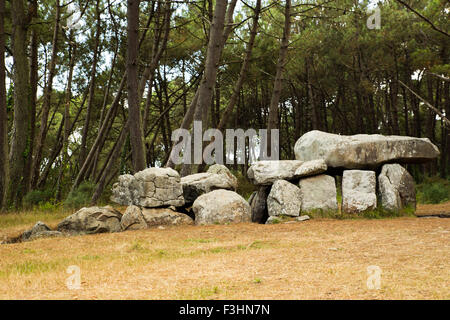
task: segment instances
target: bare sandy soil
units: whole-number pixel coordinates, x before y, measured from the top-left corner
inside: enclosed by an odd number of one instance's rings
[[[65,238],[42,239],[31,242],[0,246],[0,299],[450,299],[450,219],[436,218],[399,218],[378,220],[314,220],[292,224],[266,225],[247,224],[223,226],[195,226],[148,230]],[[75,290],[67,289],[68,266],[77,266],[81,272],[81,289]],[[377,266],[381,272],[379,289],[369,289],[367,283],[370,275],[366,269],[370,266]],[[13,225],[0,229],[1,235],[11,234],[30,225],[28,221],[23,225]]]

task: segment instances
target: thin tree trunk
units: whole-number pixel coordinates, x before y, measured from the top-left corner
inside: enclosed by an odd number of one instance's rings
[[[198,89],[199,93],[194,113],[194,121],[198,121],[202,123],[202,129],[205,130],[208,125],[208,120],[209,112],[217,77],[218,66],[225,43],[224,38],[225,18],[227,11],[227,0],[217,0],[215,6],[209,34],[209,38],[206,58],[205,61],[205,71],[204,73]],[[185,173],[192,172],[192,164],[183,164],[184,170]],[[198,164],[202,163],[202,159],[196,159],[194,154],[194,163]]]
[[[0,0],[0,212],[6,207],[6,192],[8,180],[8,143],[8,139],[7,135],[8,125],[6,97],[6,88],[5,81],[6,77],[5,70],[5,31],[4,27],[5,11],[5,0]]]
[[[199,87],[199,94],[197,103],[194,114],[194,121],[202,121],[204,127],[207,127],[209,106],[211,104],[213,92],[216,81],[218,65],[224,44],[223,37],[227,4],[227,0],[217,0],[216,2],[213,19],[211,25],[210,34],[206,58],[205,69],[202,80]]]
[[[33,27],[31,31],[30,59],[30,82],[32,94],[31,106],[30,125],[30,138],[33,142],[35,138],[37,101],[38,79],[38,71],[39,67],[38,58],[38,40],[39,36],[37,28]],[[26,178],[25,182],[26,188],[26,193],[31,189],[32,169],[33,162],[30,158],[30,161],[27,161],[25,176]],[[30,5],[31,13],[33,18],[37,18],[38,6],[37,0],[33,0]],[[34,142],[30,146],[30,154],[34,154]]]
[[[143,134],[140,108],[138,74],[139,39],[139,0],[128,0],[127,13],[127,31],[128,35],[127,48],[127,82],[128,96],[130,131],[130,139],[132,151],[133,167],[134,171],[137,172],[143,170],[147,167],[145,155],[145,146],[143,140]]]
[[[289,44],[289,40],[291,31],[291,0],[286,0],[284,13],[285,19],[283,34],[276,70],[276,72],[273,89],[271,100],[269,107],[269,115],[267,128],[268,130],[268,150],[271,150],[271,130],[279,127],[278,119],[278,115],[279,103],[282,89],[283,81],[283,75],[285,70],[285,66],[287,61],[287,56]]]
[[[99,123],[97,132],[97,136],[104,119],[104,118],[106,111],[109,98],[110,92],[111,87],[116,64],[117,57],[118,51],[118,45],[116,45],[116,48],[111,66],[110,76],[109,76],[107,88],[106,89],[104,95],[103,103],[100,115]],[[93,178],[95,177],[98,163],[98,160],[105,141],[106,139],[106,135],[104,138],[97,149],[94,159],[94,167],[91,173],[91,177]]]
[[[51,105],[51,100],[53,88],[53,80],[55,76],[57,60],[58,46],[58,37],[60,26],[60,7],[59,0],[56,0],[56,4],[55,23],[53,32],[52,47],[52,52],[49,64],[49,67],[47,83],[45,87],[42,107],[39,134],[36,143],[36,150],[33,162],[33,173],[31,183],[32,188],[34,188],[39,178],[43,150],[48,129],[48,118]]]
[[[226,42],[232,30],[232,22],[233,14],[236,4],[237,0],[233,0],[229,5],[226,15],[227,27],[225,27],[225,17],[223,17],[223,23],[224,27],[222,28],[223,32],[222,37],[222,41],[218,50],[218,59],[216,65],[220,62],[221,55]],[[180,128],[185,129],[189,129],[194,119],[197,108],[199,102],[200,90],[202,86],[201,83],[203,82],[205,75],[206,70],[202,77],[201,82],[187,111],[183,119],[182,124]],[[171,154],[172,154],[175,143],[173,143],[169,155],[168,160],[165,166],[173,168],[174,164],[171,159],[172,159]],[[188,165],[183,165],[182,172],[187,173],[192,170],[186,166]],[[211,22],[211,29],[209,32],[210,34],[213,26]],[[210,38],[207,43],[210,44]],[[210,88],[211,92],[214,89]],[[226,8],[226,1],[224,1]],[[224,6],[221,3],[220,6]],[[211,36],[209,33],[209,39]],[[209,50],[209,44],[208,46],[208,52]]]
[[[160,43],[160,37],[155,37],[155,40],[153,44],[153,49],[151,61],[149,65],[145,69],[141,80],[139,86],[139,101],[141,101],[143,96],[146,84],[148,83],[149,89],[151,91],[154,75],[155,69],[156,69],[161,58],[162,54],[166,48],[170,31],[170,19],[172,11],[171,6],[171,2],[168,0],[166,0],[164,20],[163,19],[164,33],[162,43]],[[146,108],[144,112],[143,122],[144,132],[146,131],[149,114],[148,108]]]
[[[92,197],[91,201],[91,205],[95,205],[95,204],[100,197],[106,185],[108,174],[112,171],[113,167],[120,155],[120,151],[122,148],[128,134],[130,125],[128,120],[121,132],[121,133],[118,139],[118,142],[115,147],[111,157],[97,184],[97,186]]]
[[[75,63],[76,45],[73,41],[73,31],[70,31],[69,42],[69,55],[70,59],[68,80],[66,92],[66,97],[64,113],[64,128],[62,157],[62,161],[56,189],[56,200],[60,201],[62,197],[62,182],[64,179],[64,174],[67,162],[69,158],[68,150],[68,146],[70,133],[70,108],[72,96],[72,89],[73,71]]]
[[[99,5],[101,1],[97,0],[96,7],[97,24],[95,38],[95,42],[94,46],[92,66],[91,73],[91,79],[89,87],[89,94],[87,107],[86,112],[85,121],[82,132],[82,139],[80,149],[79,161],[80,165],[83,165],[86,159],[87,151],[87,142],[90,125],[92,111],[94,100],[95,93],[96,77],[98,61],[100,51],[99,47],[100,47],[101,20]]]
[[[217,128],[219,130],[223,130],[233,111],[241,89],[246,77],[247,71],[251,57],[252,52],[254,45],[257,32],[258,26],[259,17],[261,9],[261,0],[257,0],[256,6],[254,10],[253,24],[251,28],[249,41],[246,49],[246,53],[242,64],[238,80],[235,85],[233,89],[233,93],[223,113]]]
[[[85,177],[86,173],[90,166],[90,163],[94,156],[97,148],[101,140],[107,129],[109,122],[114,120],[113,115],[115,114],[115,110],[118,106],[120,102],[121,94],[125,86],[126,81],[126,77],[123,77],[120,84],[116,97],[108,111],[106,115],[105,120],[102,125],[96,139],[93,144],[88,155],[87,156],[86,160],[79,171],[77,176],[72,187],[72,191],[73,190],[78,187]]]

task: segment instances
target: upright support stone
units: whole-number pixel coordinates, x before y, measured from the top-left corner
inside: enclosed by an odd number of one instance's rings
[[[316,211],[336,211],[338,210],[336,186],[334,177],[326,175],[319,175],[299,180],[299,184],[301,195],[301,202],[302,200],[301,210],[306,213]]]
[[[387,164],[382,167],[381,173],[378,178],[379,187],[379,191],[381,198],[382,207],[387,210],[396,211],[409,207],[415,209],[416,205],[416,200],[415,185],[413,177],[408,172],[408,171],[398,164]]]
[[[342,187],[342,211],[349,213],[358,213],[377,208],[376,185],[376,175],[374,171],[356,170],[347,170],[343,172]]]
[[[252,218],[252,222],[261,224],[265,223],[268,218],[267,198],[271,190],[271,186],[260,186],[258,190],[254,194],[252,198],[249,202],[251,207]]]
[[[195,224],[199,225],[222,224],[247,222],[251,222],[251,208],[247,201],[238,194],[232,191],[226,190],[216,190],[202,195],[196,199],[193,205],[193,210],[195,214]]]
[[[283,180],[277,180],[273,185],[271,190],[267,199],[267,203],[268,211],[269,216],[288,216],[297,217],[300,215],[301,205],[302,201],[300,200],[302,195],[300,189],[295,185],[287,181]]]

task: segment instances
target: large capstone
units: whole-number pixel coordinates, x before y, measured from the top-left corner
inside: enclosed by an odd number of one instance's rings
[[[268,211],[269,216],[290,216],[297,217],[300,215],[301,205],[302,201],[301,200],[302,195],[300,189],[295,185],[287,181],[283,180],[277,180],[273,185],[267,199],[267,203]]]
[[[372,210],[377,207],[376,186],[376,175],[374,171],[356,170],[345,170],[343,174],[342,183],[342,208],[343,212],[352,213],[359,213],[368,210]]]
[[[63,232],[81,234],[91,234],[113,232],[121,232],[121,227],[120,222],[122,217],[122,213],[108,206],[106,207],[95,207],[83,208],[66,218],[60,223],[58,224],[57,231]]]
[[[382,208],[393,211],[397,211],[407,207],[411,207],[415,209],[416,203],[415,183],[413,178],[405,168],[398,164],[387,164],[382,167],[381,173],[378,178],[379,188],[381,199]]]
[[[113,194],[111,198],[112,201],[122,205],[136,205],[149,208],[168,206],[184,206],[183,190],[180,181],[180,177],[177,171],[170,168],[150,168],[139,172],[134,175],[124,175],[119,177],[119,182],[114,184],[112,191]]]
[[[305,134],[296,142],[294,151],[297,160],[306,161],[318,159],[324,159],[328,167],[355,169],[375,168],[387,162],[414,163],[421,163],[438,157],[440,153],[437,147],[426,138],[419,138],[403,136],[394,136],[372,135],[362,134],[350,136],[346,136],[328,133],[315,130]]]
[[[253,164],[248,170],[247,175],[253,184],[260,185],[269,185],[273,184],[277,180],[291,180],[295,178],[295,173],[298,168],[303,164],[303,161],[293,160],[284,160],[276,161],[266,160],[264,161],[259,161]]]
[[[193,205],[193,209],[195,216],[195,223],[198,225],[222,224],[247,222],[251,222],[251,209],[247,201],[238,194],[232,191],[226,190],[216,190],[202,195],[196,199]]]
[[[223,189],[235,191],[238,185],[237,179],[225,166],[219,165],[214,165],[205,173],[199,173],[186,176],[181,178],[181,184],[183,189],[183,193],[186,204],[192,204],[200,195],[219,189]]]
[[[142,208],[132,205],[127,208],[121,220],[121,224],[122,230],[137,230],[160,226],[183,225],[190,225],[195,222],[188,216],[182,213],[176,212],[169,208]]]
[[[321,211],[325,212],[336,211],[338,210],[336,185],[334,177],[326,175],[319,175],[306,178],[300,180],[299,185],[301,196],[301,212],[307,212]]]

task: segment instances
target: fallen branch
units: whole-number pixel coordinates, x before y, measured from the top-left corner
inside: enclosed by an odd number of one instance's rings
[[[432,105],[411,89],[405,84],[400,80],[398,80],[401,85],[402,85],[408,90],[425,104],[428,108],[432,110],[437,114],[443,119],[445,124],[450,128],[450,120],[447,119],[446,116],[435,107]]]

